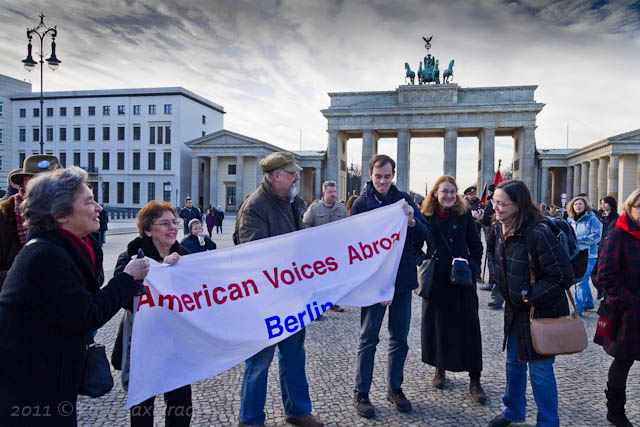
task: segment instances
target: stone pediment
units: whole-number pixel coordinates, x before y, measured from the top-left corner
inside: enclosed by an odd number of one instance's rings
[[[631,142],[636,143],[640,142],[640,128],[635,130],[631,131],[625,133],[610,137],[607,139],[611,142],[619,142],[617,143]]]
[[[223,129],[195,139],[185,143],[186,146],[191,148],[218,147],[222,148],[227,147],[248,146],[258,148],[266,148],[275,151],[279,151],[281,149],[266,142],[250,137]]]

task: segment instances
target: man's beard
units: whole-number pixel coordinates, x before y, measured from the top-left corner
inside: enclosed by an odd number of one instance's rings
[[[292,185],[289,190],[290,202],[293,202],[298,193],[298,191],[295,185]]]

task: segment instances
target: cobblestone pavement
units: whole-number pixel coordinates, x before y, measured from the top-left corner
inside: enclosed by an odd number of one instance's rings
[[[381,331],[370,398],[376,409],[376,418],[369,420],[358,417],[353,408],[354,371],[359,329],[359,308],[348,307],[344,313],[328,312],[326,321],[314,322],[308,327],[306,339],[307,371],[314,413],[330,426],[483,426],[503,409],[502,403],[505,381],[505,353],[501,352],[503,321],[503,312],[488,309],[489,292],[478,291],[480,299],[480,317],[483,340],[483,362],[482,383],[490,401],[483,407],[472,402],[469,393],[469,382],[467,373],[447,373],[447,384],[444,390],[436,390],[430,385],[435,369],[422,363],[420,357],[420,323],[421,301],[414,296],[412,310],[412,326],[409,337],[410,348],[405,368],[404,392],[413,403],[413,412],[406,414],[397,413],[385,399],[387,389],[385,380],[388,334],[385,328]],[[556,357],[555,370],[558,387],[561,426],[607,426],[604,391],[608,368],[612,359],[597,345],[591,343],[583,354]],[[192,426],[229,426],[237,424],[243,368],[241,364],[217,376],[192,385],[194,410]],[[106,396],[98,399],[78,398],[79,425],[104,426],[129,425],[128,413],[125,409],[126,395],[120,384],[118,371],[113,371],[116,387]],[[265,412],[267,426],[285,426],[275,358],[270,370]],[[635,363],[629,375],[627,413],[632,423],[640,424],[640,363]],[[136,234],[107,235],[105,263],[106,277],[110,276],[118,254]],[[110,355],[120,316],[118,315],[100,330],[97,340],[106,344]],[[213,237],[220,248],[231,245],[232,222],[225,219],[225,235]],[[528,404],[526,425],[535,426],[536,406],[528,384],[527,400]],[[156,400],[155,415],[156,425],[164,425],[164,402],[160,396]],[[597,318],[596,312],[587,312],[584,317],[590,339],[593,335]]]

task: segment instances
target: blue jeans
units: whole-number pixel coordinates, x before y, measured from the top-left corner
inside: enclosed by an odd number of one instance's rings
[[[590,277],[595,265],[597,261],[597,258],[589,258],[588,260],[587,269],[584,276],[580,282],[576,286],[575,295],[575,300],[578,312],[578,313],[582,314],[586,309],[590,308],[594,308],[594,303],[589,283]]]
[[[388,329],[390,337],[389,342],[387,374],[388,387],[392,389],[401,388],[403,381],[403,372],[405,360],[408,352],[408,346],[407,339],[410,325],[412,292],[395,293],[389,309]],[[356,366],[356,378],[355,391],[366,393],[370,391],[374,366],[374,359],[377,345],[379,341],[379,334],[385,313],[387,307],[377,304],[361,308],[361,331]]]
[[[508,336],[506,367],[507,382],[503,402],[506,408],[502,415],[507,421],[516,422],[524,422],[526,415],[526,400],[527,366],[528,365],[533,394],[538,409],[536,427],[559,426],[557,387],[553,369],[554,357],[542,361],[525,363],[518,361],[516,336],[513,332]]]
[[[274,355],[276,345],[279,349],[278,358],[278,364],[281,393],[286,417],[301,417],[311,413],[311,405],[305,369],[305,352],[304,348],[305,330],[303,329],[280,342],[264,349],[245,361],[245,367],[241,392],[241,404],[238,419],[240,423],[247,425],[259,425],[265,422],[264,404],[266,399],[268,370]]]

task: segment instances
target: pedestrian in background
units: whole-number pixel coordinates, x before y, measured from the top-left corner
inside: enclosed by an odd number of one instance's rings
[[[194,219],[202,220],[202,216],[201,212],[197,207],[193,206],[193,201],[192,203],[191,197],[187,196],[185,200],[185,207],[180,211],[179,216],[183,219],[184,233],[185,237],[189,232],[188,225],[191,220]]]
[[[599,259],[609,232],[614,229],[619,217],[616,199],[612,196],[606,196],[600,199],[601,212],[598,218],[602,223],[603,226],[602,231],[602,236],[598,244],[598,257],[591,275],[591,280],[597,290],[597,299],[601,299],[603,297],[602,288],[597,281],[597,278]]]
[[[216,233],[217,235],[218,233],[223,234],[223,230],[222,225],[224,218],[225,214],[224,211],[221,206],[218,206],[217,209],[214,214],[215,215]]]
[[[83,377],[87,355],[87,345],[93,343],[94,332],[111,319],[137,291],[136,280],[144,279],[149,269],[148,259],[127,261],[120,274],[116,274],[102,289],[104,276],[102,266],[103,256],[100,244],[88,236],[99,229],[98,214],[102,208],[95,200],[87,184],[87,173],[76,166],[41,174],[29,181],[21,207],[29,232],[29,241],[19,253],[7,275],[0,297],[0,425],[49,426],[75,426],[77,422],[76,403]]]
[[[639,187],[626,200],[623,206],[623,214],[619,217],[613,230],[609,231],[602,252],[597,280],[605,295],[605,302],[614,306],[616,313],[614,317],[617,321],[617,334],[610,338],[604,340],[603,347],[607,354],[614,357],[608,372],[607,388],[605,392],[607,400],[607,419],[616,426],[623,427],[632,426],[625,414],[626,386],[629,371],[635,360],[640,360],[640,191]],[[611,205],[610,199],[607,203]]]
[[[8,199],[19,192],[19,186],[11,180],[12,175],[17,174],[15,173],[19,173],[23,170],[20,168],[16,168],[9,172],[9,173],[7,177],[7,190],[5,194],[0,198],[0,202],[4,201]]]
[[[475,283],[468,289],[455,288],[450,282],[451,265],[454,258],[463,258],[467,260],[474,274],[479,274],[483,249],[481,239],[469,207],[458,193],[457,183],[452,176],[445,175],[437,179],[422,205],[422,213],[430,224],[431,232],[426,241],[428,246],[426,258],[431,258],[437,252],[433,284],[429,298],[422,298],[421,346],[423,362],[436,368],[432,382],[434,387],[443,390],[446,380],[446,371],[457,372],[468,372],[470,379],[470,393],[474,401],[482,405],[488,400],[480,382],[482,367],[482,340],[478,313],[479,305]],[[414,242],[416,253],[421,252],[424,240]]]
[[[138,212],[137,221],[139,236],[128,243],[126,250],[119,255],[113,275],[119,274],[130,259],[137,256],[139,250],[142,249],[146,257],[153,259],[158,262],[174,265],[179,262],[180,256],[189,254],[187,250],[176,240],[179,229],[179,223],[176,218],[176,213],[169,202],[160,202],[153,200],[148,203]],[[165,419],[166,425],[174,427],[185,427],[190,425],[192,410],[191,387],[187,385],[164,393],[164,399],[166,404]],[[152,426],[154,422],[153,410],[156,395],[130,408],[130,421],[132,427]],[[114,349],[114,354],[120,353],[120,358],[111,356],[115,369],[127,369],[129,354],[122,354],[123,341],[130,339],[122,334],[123,325],[121,322]],[[133,311],[133,300],[131,297],[124,308]],[[120,362],[125,359],[125,363]]]
[[[192,254],[216,249],[216,244],[207,236],[203,234],[202,223],[196,219],[192,219],[189,223],[189,234],[181,240],[181,245],[185,247],[190,255]]]
[[[99,215],[100,226],[99,231],[101,243],[103,246],[106,242],[106,232],[108,229],[108,215],[105,208],[103,207]]]
[[[568,210],[569,214],[568,221],[571,225],[575,233],[578,247],[581,250],[585,248],[589,250],[589,255],[587,269],[580,282],[576,284],[575,299],[577,309],[580,315],[586,310],[594,309],[594,302],[589,283],[591,274],[595,266],[598,255],[598,244],[601,239],[602,231],[602,224],[592,211],[588,199],[583,196],[577,196],[570,201],[568,205]]]
[[[345,207],[346,207],[349,214],[350,216],[352,206],[355,201],[358,197],[357,195],[351,195],[346,202]]]
[[[213,208],[209,207],[207,211],[207,214],[205,219],[208,233],[210,238],[212,238],[212,234],[213,228],[216,224],[216,218],[213,212]]]

